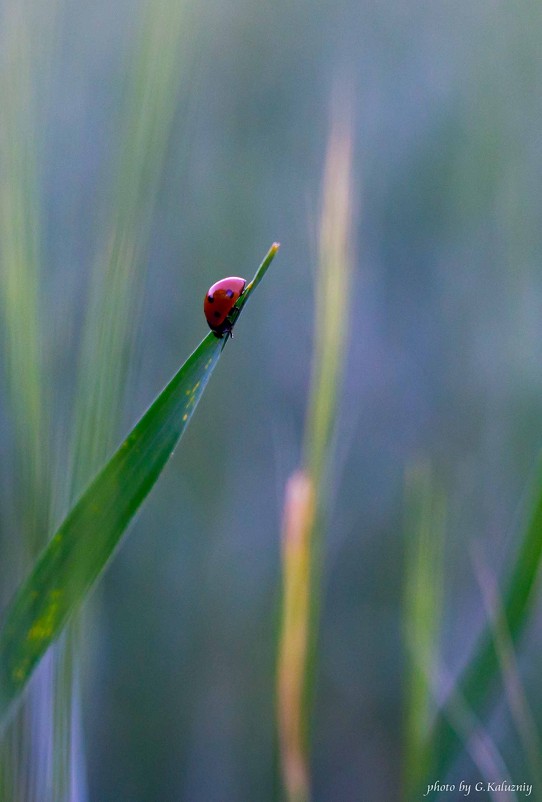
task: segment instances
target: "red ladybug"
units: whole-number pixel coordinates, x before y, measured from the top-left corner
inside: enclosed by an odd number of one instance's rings
[[[232,332],[232,324],[229,317],[236,302],[242,294],[246,286],[246,280],[239,277],[229,277],[221,280],[212,285],[205,296],[204,303],[204,313],[209,326],[216,336],[221,337],[225,334],[231,336]]]

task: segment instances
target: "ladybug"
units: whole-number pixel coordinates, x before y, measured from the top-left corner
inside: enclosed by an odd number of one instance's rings
[[[245,279],[238,277],[229,277],[221,280],[212,285],[205,296],[204,303],[204,312],[208,325],[217,337],[222,337],[224,334],[232,336],[232,323],[229,316],[232,311],[235,304],[244,291],[247,283]]]

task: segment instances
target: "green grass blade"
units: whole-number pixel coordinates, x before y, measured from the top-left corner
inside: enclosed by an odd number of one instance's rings
[[[538,495],[533,506],[530,520],[523,533],[515,561],[511,569],[503,600],[502,614],[513,645],[516,644],[522,633],[532,604],[542,557],[542,477],[538,477]],[[458,689],[467,703],[479,717],[487,707],[492,687],[500,669],[491,626],[489,623],[480,636],[477,646],[458,683]],[[461,743],[449,722],[445,708],[440,712],[430,737],[435,747],[436,757],[434,771],[436,776],[444,776],[458,753]]]
[[[0,721],[4,719],[13,702],[21,693],[37,663],[61,631],[71,614],[78,608],[114,553],[126,528],[159,476],[183,433],[193,413],[227,341],[209,333],[156,399],[72,509],[38,560],[31,574],[9,605],[0,635]],[[243,306],[268,267],[279,247],[273,245],[243,297]]]

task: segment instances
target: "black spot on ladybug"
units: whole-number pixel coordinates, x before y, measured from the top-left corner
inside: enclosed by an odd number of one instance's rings
[[[214,317],[218,319],[219,318],[221,317],[221,313],[219,311],[215,311],[214,313]]]
[[[212,295],[208,295],[207,298],[208,302],[213,303],[214,301],[214,297]]]

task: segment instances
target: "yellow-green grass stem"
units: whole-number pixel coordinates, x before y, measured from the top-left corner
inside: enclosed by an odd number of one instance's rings
[[[315,309],[314,343],[312,373],[303,449],[302,468],[289,479],[286,493],[283,532],[283,590],[277,666],[277,720],[282,780],[288,802],[306,802],[310,797],[310,716],[319,614],[321,533],[322,523],[326,510],[328,473],[345,357],[349,317],[349,303],[352,262],[352,140],[350,124],[343,115],[336,115],[332,122],[324,169]]]

